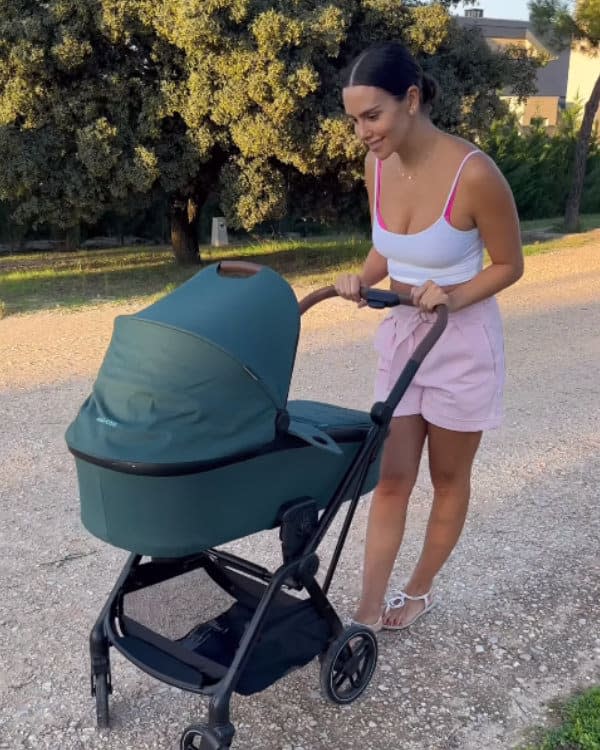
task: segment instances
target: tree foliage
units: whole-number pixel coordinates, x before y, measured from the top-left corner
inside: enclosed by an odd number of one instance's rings
[[[23,0],[0,0],[0,152],[4,161],[0,175],[0,195],[15,204],[14,219],[23,224],[47,223],[68,229],[82,221],[92,222],[108,208],[129,205],[149,192],[161,173],[156,153],[145,142],[143,112],[147,105],[144,65],[132,54],[116,54],[108,38],[97,32],[103,23],[95,4],[66,0],[45,4]]]
[[[529,128],[523,129],[518,126],[516,117],[512,114],[493,123],[482,142],[483,148],[496,162],[510,184],[521,219],[532,219],[552,217],[564,214],[569,186],[572,179],[573,162],[581,120],[582,106],[575,106],[562,113],[557,129],[552,135],[540,120],[534,120]],[[600,143],[594,140],[590,151],[582,206],[585,212],[600,213]]]
[[[51,224],[68,229],[82,222],[93,223],[106,212],[131,211],[165,194],[169,199],[174,248],[181,261],[197,259],[196,220],[203,203],[216,194],[231,226],[249,229],[260,223],[291,214],[322,219],[338,215],[342,206],[354,220],[364,205],[360,189],[363,151],[341,109],[340,72],[368,43],[388,37],[404,40],[441,84],[441,97],[434,115],[441,126],[474,138],[503,110],[498,92],[510,85],[524,95],[533,91],[534,61],[509,51],[491,52],[480,35],[459,29],[443,4],[402,3],[397,0],[105,0],[0,0],[0,150],[6,165],[0,176],[0,199],[13,205],[15,219],[24,224]]]

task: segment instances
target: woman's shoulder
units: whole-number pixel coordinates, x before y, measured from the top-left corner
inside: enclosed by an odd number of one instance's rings
[[[475,144],[461,137],[445,133],[446,145],[448,157],[455,163],[462,166],[461,180],[473,181],[475,182],[485,179],[489,179],[493,175],[497,177],[501,177],[501,173],[493,160]],[[469,156],[473,153],[473,157]]]
[[[364,178],[368,185],[370,185],[374,178],[374,172],[375,168],[376,158],[373,153],[369,150],[365,155],[364,164]]]
[[[369,149],[366,154],[364,160],[364,166],[365,172],[372,172],[374,168],[375,164],[376,158],[372,151]]]
[[[443,132],[443,145],[445,153],[448,159],[460,162],[471,152],[480,151],[480,149],[473,143],[461,137],[448,133]]]

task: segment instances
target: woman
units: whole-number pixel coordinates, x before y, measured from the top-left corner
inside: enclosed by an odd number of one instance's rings
[[[428,117],[437,88],[402,45],[391,42],[370,47],[350,66],[343,92],[344,105],[358,136],[369,149],[365,162],[365,177],[372,212],[373,244],[359,275],[345,274],[335,282],[341,297],[360,302],[359,288],[373,286],[389,275],[393,292],[411,295],[415,308],[399,306],[382,322],[374,342],[380,356],[375,386],[375,400],[384,400],[407,360],[430,326],[434,307],[444,303],[449,309],[448,327],[424,362],[395,411],[383,454],[380,480],[372,500],[367,531],[362,594],[354,619],[375,629],[405,629],[433,607],[433,581],[456,544],[463,527],[469,501],[471,468],[483,431],[500,425],[504,374],[502,326],[494,295],[518,280],[524,271],[518,219],[511,191],[494,162],[468,142],[437,129]],[[385,600],[387,585],[403,537],[408,500],[415,482],[425,439],[428,444],[429,466],[434,495],[422,553],[403,591]],[[491,263],[483,270],[483,248],[487,248]]]

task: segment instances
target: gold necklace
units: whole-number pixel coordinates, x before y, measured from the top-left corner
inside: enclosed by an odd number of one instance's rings
[[[422,160],[417,169],[416,173],[410,173],[404,170],[397,164],[397,170],[400,175],[402,179],[405,179],[411,182],[416,178],[423,167],[428,161],[435,148],[435,144],[425,156]]]
[[[396,167],[401,177],[406,180],[411,181],[414,179],[413,175],[408,173],[401,170],[400,167]]]

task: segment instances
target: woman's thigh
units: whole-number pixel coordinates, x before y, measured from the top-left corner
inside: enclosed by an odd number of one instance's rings
[[[429,465],[432,482],[434,487],[441,488],[447,485],[463,484],[470,481],[472,465],[481,440],[482,431],[468,432],[449,430],[428,423],[427,433]]]
[[[412,485],[416,479],[428,426],[424,419],[419,415],[412,415],[391,418],[390,432],[385,442],[382,459],[380,478],[380,482],[406,482]]]

